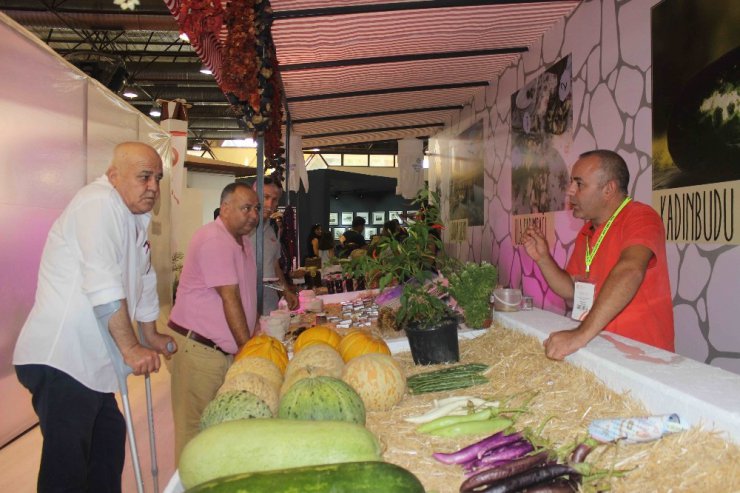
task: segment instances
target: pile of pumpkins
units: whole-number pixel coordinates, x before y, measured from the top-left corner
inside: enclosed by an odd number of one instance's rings
[[[229,420],[251,418],[279,418],[303,420],[347,421],[361,425],[365,424],[366,411],[387,411],[400,402],[405,394],[406,380],[402,368],[392,356],[384,340],[362,330],[352,330],[343,337],[329,326],[317,326],[308,329],[299,335],[294,344],[294,357],[289,360],[287,350],[281,341],[267,335],[258,335],[247,342],[236,356],[215,399],[208,405],[201,419],[201,429]]]

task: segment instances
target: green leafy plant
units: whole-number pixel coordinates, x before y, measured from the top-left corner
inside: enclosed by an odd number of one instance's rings
[[[460,270],[449,273],[449,293],[457,302],[464,311],[466,323],[469,327],[479,328],[484,326],[486,320],[490,318],[490,309],[489,302],[491,293],[498,280],[498,269],[487,262],[478,263],[466,262]]]
[[[419,207],[419,212],[415,218],[409,220],[405,235],[385,236],[369,250],[366,255],[357,256],[343,266],[344,272],[356,277],[364,275],[367,287],[376,287],[381,290],[391,286],[403,286],[396,320],[401,328],[410,324],[417,325],[421,328],[430,328],[451,315],[451,310],[441,298],[446,294],[446,287],[436,272],[440,268],[445,258],[444,248],[438,232],[443,228],[441,221],[439,207],[439,197],[427,189],[421,189],[412,203]]]

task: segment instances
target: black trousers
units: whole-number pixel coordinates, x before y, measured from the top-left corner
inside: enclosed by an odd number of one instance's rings
[[[37,486],[39,493],[58,492],[121,493],[121,478],[125,457],[126,425],[113,394],[94,391],[83,385],[66,373],[45,365],[18,365],[15,369],[19,380],[32,394],[33,407],[39,419],[43,440],[41,462]]]

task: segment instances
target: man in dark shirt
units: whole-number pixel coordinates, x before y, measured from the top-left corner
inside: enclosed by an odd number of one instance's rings
[[[354,249],[365,247],[366,241],[363,235],[366,220],[361,217],[355,217],[353,220],[351,229],[347,230],[340,238],[341,252],[341,257],[345,258],[349,256]]]

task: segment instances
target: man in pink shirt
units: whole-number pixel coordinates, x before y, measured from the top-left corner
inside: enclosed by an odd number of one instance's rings
[[[198,433],[200,417],[205,407],[214,397],[223,380],[236,352],[254,334],[256,326],[256,265],[251,243],[247,237],[258,224],[260,207],[256,193],[245,183],[232,183],[225,187],[221,195],[220,216],[214,221],[203,226],[193,234],[186,256],[178,287],[176,299],[168,324],[180,349],[168,366],[171,374],[171,393],[175,430],[175,453],[177,462],[184,445]]]

